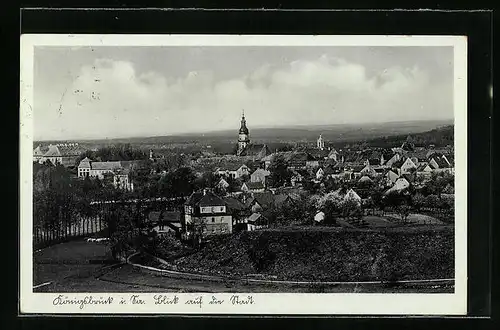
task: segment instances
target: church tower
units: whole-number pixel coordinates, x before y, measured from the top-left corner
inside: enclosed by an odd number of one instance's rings
[[[321,134],[320,134],[319,138],[317,140],[317,148],[320,150],[324,150],[325,147],[324,142],[324,141]]]
[[[243,111],[242,115],[241,124],[239,132],[238,141],[238,146],[237,155],[240,155],[250,142],[249,137],[249,133],[248,129],[246,125],[246,120]]]

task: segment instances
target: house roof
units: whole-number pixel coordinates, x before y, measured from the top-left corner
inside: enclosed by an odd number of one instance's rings
[[[249,144],[242,152],[240,155],[243,156],[255,156],[258,158],[263,158],[271,154],[271,152],[266,144]]]
[[[400,176],[394,172],[395,171],[389,170],[386,174],[386,176],[390,178],[392,181],[392,179],[396,179]]]
[[[247,167],[246,165],[241,163],[242,162],[225,162],[224,164],[220,164],[218,168],[219,171],[236,171],[242,167],[243,166]]]
[[[329,150],[325,149],[322,150],[318,149],[310,149],[312,150],[308,150],[308,152],[312,157],[319,158],[323,158],[328,157],[329,153],[330,153]]]
[[[33,152],[34,156],[42,156],[48,151],[48,147],[44,147],[40,145],[36,147]]]
[[[44,157],[58,157],[62,156],[62,154],[57,146],[53,145],[50,145],[47,152],[44,155]]]
[[[325,175],[335,174],[340,172],[340,169],[332,167],[333,166],[328,166],[323,169]]]
[[[442,158],[436,158],[435,160],[437,163],[440,169],[441,168],[448,168],[451,166]]]
[[[163,221],[166,222],[180,222],[181,214],[180,212],[176,211],[164,211],[163,214]],[[148,214],[148,221],[151,222],[157,222],[159,221],[160,211],[153,211]]]
[[[252,190],[259,189],[263,189],[265,188],[262,182],[260,181],[256,181],[258,182],[247,182],[243,183],[242,188],[244,184],[248,189]]]
[[[91,162],[91,168],[94,170],[108,170],[112,171],[117,169],[121,169],[123,167],[122,166],[121,162],[117,161],[111,161],[107,162]]]
[[[222,198],[225,203],[230,210],[239,211],[245,209],[245,205],[236,198],[231,196],[227,196]]]
[[[392,164],[392,167],[395,168],[399,168],[405,163],[406,159],[407,158],[402,158]]]
[[[332,156],[336,154],[338,155],[339,154],[337,150],[333,148],[333,150],[332,148],[328,154],[328,156]]]
[[[400,178],[398,178],[398,180],[400,179],[404,179],[410,183],[414,182],[416,178],[416,175],[414,174],[402,174]]]
[[[217,181],[217,185],[226,185],[226,186],[230,184],[225,180],[223,179],[225,178],[220,178],[218,182]]]
[[[358,181],[359,182],[373,182],[373,180],[372,179],[365,175],[366,176],[362,176]]]
[[[417,168],[417,171],[420,172],[424,170],[427,166],[428,166],[430,165],[426,162],[424,163],[420,163]]]
[[[284,204],[287,200],[290,201],[291,201],[291,197],[287,194],[276,194],[278,195],[274,195],[274,201],[275,205],[280,206]]]
[[[344,198],[348,199],[349,198],[360,200],[361,198],[353,189],[349,189],[346,193],[344,197]]]
[[[263,207],[268,207],[272,205],[274,201],[274,196],[272,193],[268,192],[264,192],[262,193],[254,193],[254,199],[257,203]]]
[[[206,191],[204,195],[204,192],[193,192],[188,199],[185,204],[193,206],[224,206],[226,205],[223,199],[212,192],[210,191]]]
[[[270,175],[270,171],[260,168],[256,169],[251,175],[259,175],[261,174],[265,176],[269,176]]]
[[[259,213],[252,213],[252,214],[247,220],[247,221],[257,225],[264,224],[265,224],[266,220],[265,216],[263,214]]]
[[[351,166],[353,172],[359,172],[365,168],[367,166],[365,165],[353,165],[355,166]]]

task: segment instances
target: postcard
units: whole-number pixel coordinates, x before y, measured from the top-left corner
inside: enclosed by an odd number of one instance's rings
[[[20,314],[313,315],[466,315],[467,306],[467,38],[458,36],[264,35],[97,35],[29,34],[21,36],[20,94]]]

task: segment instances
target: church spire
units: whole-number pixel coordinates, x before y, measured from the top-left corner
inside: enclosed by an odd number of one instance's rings
[[[248,129],[246,125],[246,120],[244,114],[244,110],[242,110],[242,116],[240,129],[239,133],[248,135],[249,134]]]
[[[249,137],[249,133],[248,129],[246,125],[246,120],[244,114],[244,110],[242,110],[241,126],[240,126],[238,138],[238,146],[237,155],[241,155],[242,153],[250,142]]]

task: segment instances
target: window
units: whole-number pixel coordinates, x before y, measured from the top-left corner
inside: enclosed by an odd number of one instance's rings
[[[215,221],[215,218],[213,216],[212,218],[212,223],[216,222]]]

